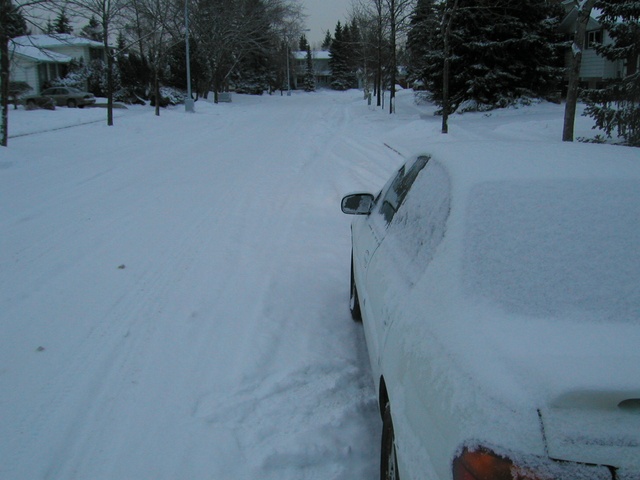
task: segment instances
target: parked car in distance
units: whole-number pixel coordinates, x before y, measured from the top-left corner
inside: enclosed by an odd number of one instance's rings
[[[56,106],[66,106],[70,108],[89,106],[95,104],[96,100],[95,96],[91,93],[82,91],[72,87],[52,87],[42,91],[40,95],[32,95],[24,97],[24,102],[27,107],[32,107],[36,106],[41,102],[43,97],[50,98],[54,101]]]
[[[43,96],[32,96],[28,98],[20,100],[24,103],[27,110],[41,109],[54,110],[56,107],[55,102],[52,98]]]
[[[354,194],[343,197],[342,212],[356,215],[352,223],[351,310],[354,319],[362,321],[383,424],[380,479],[429,480],[627,480],[640,479],[640,160],[637,149],[602,145],[519,143],[475,143],[437,145],[403,165],[377,195]]]

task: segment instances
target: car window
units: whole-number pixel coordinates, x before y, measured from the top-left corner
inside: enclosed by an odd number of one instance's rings
[[[389,244],[391,255],[395,257],[394,261],[412,284],[417,278],[426,268],[433,258],[437,248],[445,236],[446,226],[450,210],[451,199],[449,175],[444,167],[436,161],[431,161],[414,179],[413,187],[408,193],[404,202],[397,212],[388,228],[386,240]]]
[[[381,214],[387,226],[391,221],[402,204],[409,190],[420,172],[428,162],[430,157],[426,156],[419,156],[414,161],[403,166],[383,192],[377,203],[378,214]]]

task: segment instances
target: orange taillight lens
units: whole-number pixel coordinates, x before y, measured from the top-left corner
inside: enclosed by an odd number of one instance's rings
[[[537,474],[526,468],[516,466],[511,459],[497,454],[488,449],[480,448],[473,450],[464,448],[461,454],[454,459],[453,466],[453,480],[553,480],[549,476]]]

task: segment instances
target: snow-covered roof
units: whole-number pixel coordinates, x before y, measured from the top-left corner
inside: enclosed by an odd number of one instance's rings
[[[72,57],[59,53],[32,45],[26,45],[20,44],[10,41],[10,45],[9,49],[11,55],[16,54],[30,59],[37,62],[64,63],[68,63],[72,61]]]
[[[330,51],[319,50],[317,51],[312,51],[311,54],[313,59],[327,60],[330,59]],[[299,60],[306,59],[307,53],[306,51],[294,51],[293,54],[295,58]]]
[[[559,31],[567,33],[573,33],[579,12],[578,6],[574,5],[574,2],[564,2],[563,4],[566,14],[559,26]],[[596,30],[600,29],[602,25],[596,20],[600,13],[596,8],[591,11],[587,27],[587,31]]]
[[[89,39],[68,34],[57,34],[51,35],[42,34],[38,35],[29,35],[17,37],[12,40],[19,45],[40,47],[41,48],[59,47],[66,46],[85,46],[99,48],[104,46],[102,43]]]

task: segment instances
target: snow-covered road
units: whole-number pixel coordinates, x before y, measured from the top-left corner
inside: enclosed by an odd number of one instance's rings
[[[386,128],[372,129],[363,117],[354,119],[353,109],[368,112],[354,94],[243,98],[230,105],[201,105],[196,116],[175,111],[118,118],[113,129],[97,123],[13,140],[1,174],[0,301],[0,479],[162,479],[371,478],[376,469],[378,420],[361,331],[350,321],[347,306],[349,239],[349,220],[339,212],[339,196],[358,182],[358,164],[367,177],[367,153],[379,160],[395,155],[374,138]],[[401,160],[390,157],[389,166],[372,166],[380,181]]]
[[[114,128],[98,123],[10,139],[10,148],[0,151],[0,478],[6,480],[66,479],[116,480],[371,479],[377,476],[380,422],[361,327],[350,320],[348,308],[349,219],[340,213],[339,200],[345,192],[377,189],[403,160],[393,149],[407,156],[431,140],[450,141],[467,138],[535,135],[543,141],[560,137],[559,106],[543,106],[490,118],[481,114],[452,119],[454,135],[439,136],[440,120],[429,115],[432,109],[412,106],[410,92],[400,96],[397,116],[368,106],[358,91],[255,97],[235,96],[232,104],[197,103],[195,116],[177,107],[154,117],[150,108],[119,112]],[[61,122],[90,121],[102,111],[58,109],[53,112],[10,111],[10,132],[40,131]]]

